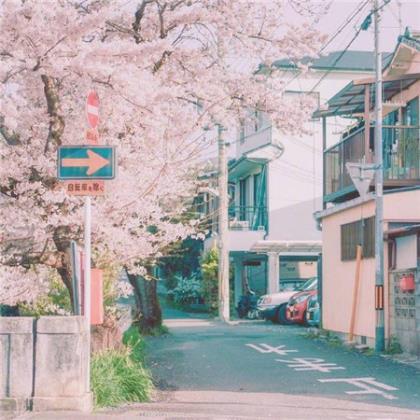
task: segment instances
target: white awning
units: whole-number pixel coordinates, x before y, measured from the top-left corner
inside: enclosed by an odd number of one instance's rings
[[[280,254],[295,255],[314,255],[319,254],[322,250],[322,241],[293,241],[271,240],[264,240],[262,241],[258,241],[252,246],[250,250],[251,252],[262,253],[275,252]]]

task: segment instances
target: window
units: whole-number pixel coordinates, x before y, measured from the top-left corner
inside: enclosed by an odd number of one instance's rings
[[[239,203],[240,207],[239,220],[247,220],[246,217],[247,194],[248,181],[248,177],[239,181]]]
[[[245,141],[245,124],[243,120],[240,121],[239,138],[240,144],[243,144]]]
[[[419,122],[419,98],[417,97],[412,100],[408,102],[406,107],[403,108],[403,121],[404,125],[413,126],[417,126]]]
[[[254,207],[258,207],[259,203],[260,205],[259,194],[261,178],[261,173],[260,173],[253,176],[254,181],[253,184],[253,195]]]
[[[362,245],[362,238],[363,240],[363,258],[371,258],[375,256],[375,217],[371,217],[365,219],[341,225],[341,260],[344,261],[356,260],[356,251],[357,245]]]
[[[255,110],[254,113],[254,132],[257,132],[259,128],[259,114],[260,114],[258,110]]]

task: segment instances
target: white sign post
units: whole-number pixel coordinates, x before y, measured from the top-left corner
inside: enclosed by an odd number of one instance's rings
[[[370,185],[374,177],[376,167],[374,164],[360,163],[354,163],[348,162],[346,164],[346,168],[359,194],[362,199],[364,199],[369,190]]]
[[[87,326],[87,373],[86,380],[87,392],[90,392],[90,357],[91,345],[90,347],[91,336],[90,332],[91,326],[91,200],[90,196],[85,196],[84,220],[84,285],[84,314]]]
[[[87,325],[87,371],[86,382],[87,392],[90,392],[90,363],[91,341],[91,258],[91,196],[85,196],[84,221],[84,266],[85,278],[84,276],[85,286],[84,291],[85,313],[84,313]],[[93,129],[96,129],[99,122],[99,97],[95,91],[90,91],[87,97],[86,106],[86,116],[89,127]]]

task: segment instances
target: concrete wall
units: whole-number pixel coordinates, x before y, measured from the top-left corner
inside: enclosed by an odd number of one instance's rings
[[[0,317],[0,411],[21,411],[27,409],[31,409],[35,411],[60,410],[71,410],[90,411],[92,407],[92,400],[91,395],[87,390],[88,360],[87,353],[87,328],[83,317],[77,316],[60,317],[52,316],[38,319],[27,317]]]
[[[363,204],[340,211],[323,218],[322,223],[323,255],[323,327],[329,330],[345,333],[349,332],[350,319],[356,265],[356,261],[341,261],[341,232],[340,225],[360,220],[361,216],[365,218],[373,216],[375,212],[374,200],[371,200]],[[375,258],[368,258],[362,260],[361,277],[355,326],[355,335],[359,337],[364,336],[370,344],[375,337],[375,307],[374,296],[375,274]],[[386,231],[389,221],[397,221],[416,222],[420,221],[420,190],[414,190],[384,194],[384,228]],[[385,304],[386,335],[389,336],[389,285],[387,279],[384,286]],[[384,252],[385,279],[388,278],[388,253]]]
[[[86,323],[83,317],[79,316],[63,317],[49,316],[40,318],[37,323],[36,334],[34,397],[32,401],[33,411],[58,410],[56,409],[89,411],[91,407],[91,399],[87,391],[87,336]]]
[[[27,400],[31,395],[33,387],[33,372],[34,342],[33,338],[34,318],[28,317],[0,317],[0,410],[10,411],[23,410],[26,408]]]

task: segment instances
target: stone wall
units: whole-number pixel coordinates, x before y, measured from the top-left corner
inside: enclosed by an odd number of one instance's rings
[[[77,316],[60,317],[56,316],[50,316],[37,319],[29,317],[0,317],[0,410],[7,411],[21,411],[25,409],[31,409],[35,411],[54,410],[70,410],[90,411],[92,407],[91,393],[87,392],[88,358],[87,328],[83,317]]]
[[[20,411],[26,409],[28,401],[31,396],[33,387],[34,329],[34,318],[26,317],[0,317],[0,410],[13,411]]]
[[[404,352],[420,356],[420,270],[394,270],[390,276],[390,335],[397,338]],[[401,277],[407,273],[414,273],[415,279],[415,290],[411,292],[403,292],[399,286]]]

